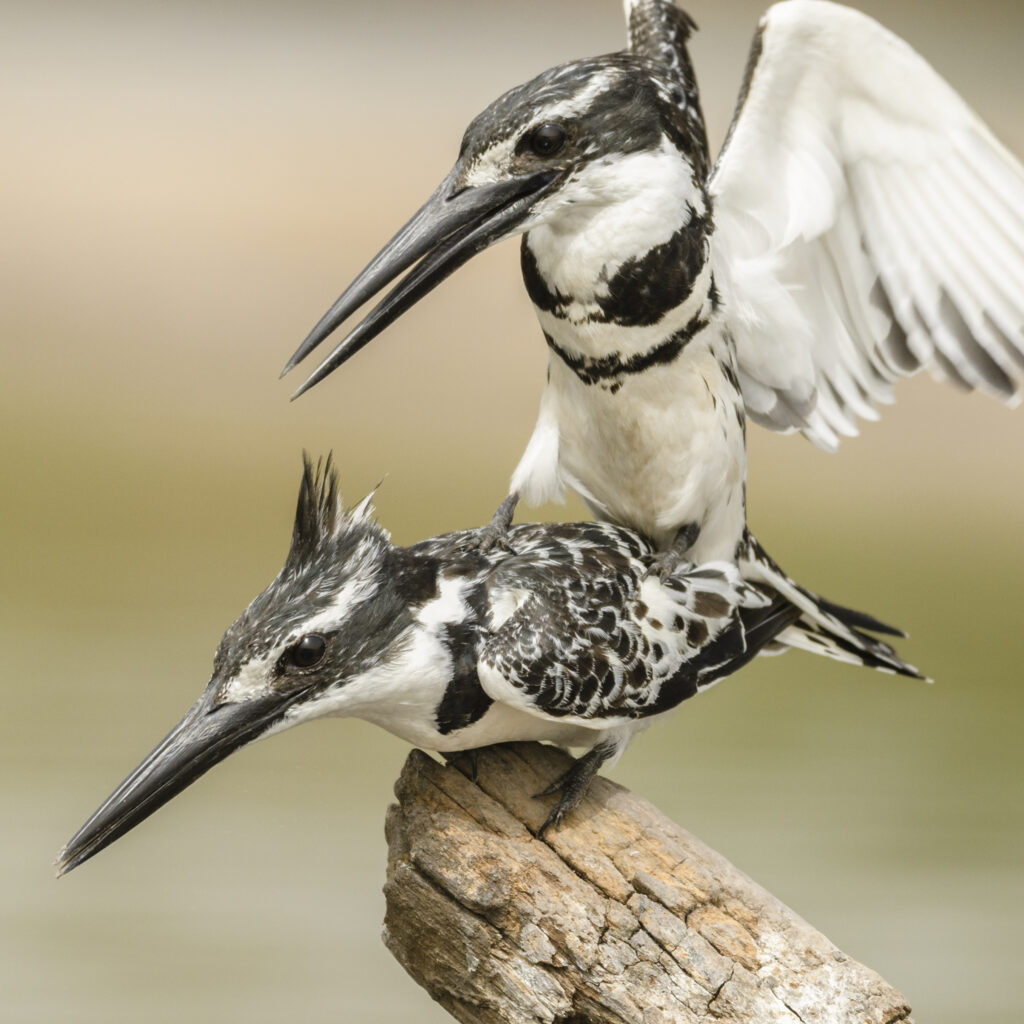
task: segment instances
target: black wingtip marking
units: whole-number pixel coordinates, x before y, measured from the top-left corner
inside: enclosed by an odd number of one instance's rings
[[[931,339],[932,331],[916,304],[912,304],[911,310],[915,320],[917,329],[931,340],[932,357],[951,383],[958,388],[966,392],[970,392],[974,390],[973,384],[965,379],[959,370],[945,353]]]
[[[881,279],[875,281],[869,296],[870,303],[888,318],[891,326],[887,336],[881,343],[882,352],[889,356],[897,371],[906,375],[916,372],[920,367],[920,361],[913,353],[909,347],[907,335],[897,318],[890,299]],[[868,251],[862,239],[862,246]]]
[[[819,607],[823,610],[851,628],[866,630],[873,632],[899,637],[905,637],[906,633],[900,629],[889,625],[866,613],[845,607],[819,597],[817,601]]]
[[[992,318],[987,310],[983,314],[983,323],[992,336],[998,341],[1009,356],[1024,369],[1024,329],[1018,332],[1021,340],[1015,344]]]
[[[1005,398],[1012,398],[1016,389],[1011,379],[999,364],[977,339],[963,317],[959,309],[945,288],[941,288],[938,313],[943,324],[952,335],[973,367],[987,384]]]

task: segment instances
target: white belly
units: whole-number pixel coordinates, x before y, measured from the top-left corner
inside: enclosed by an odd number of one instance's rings
[[[732,559],[744,528],[745,443],[734,390],[707,344],[697,337],[673,363],[623,377],[619,391],[584,383],[554,354],[536,433],[512,482],[528,501],[551,498],[552,480],[575,489],[600,517],[638,529],[661,546],[670,544],[680,526],[696,522],[702,529],[691,553],[695,560]]]
[[[467,726],[444,734],[437,729],[432,707],[420,709],[415,714],[403,714],[404,707],[400,705],[386,708],[360,710],[358,716],[370,721],[411,744],[442,753],[473,749],[497,743],[529,740],[554,743],[560,746],[590,748],[600,741],[612,727],[605,728],[598,725],[592,728],[553,718],[545,718],[500,701],[494,701],[478,720]],[[439,702],[444,692],[439,687],[433,696]]]

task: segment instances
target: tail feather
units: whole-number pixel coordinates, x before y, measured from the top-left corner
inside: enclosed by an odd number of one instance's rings
[[[870,615],[835,604],[800,586],[781,570],[748,531],[738,560],[744,579],[784,598],[800,609],[800,616],[793,624],[778,634],[771,643],[771,653],[790,647],[828,656],[840,661],[919,679],[926,678],[913,666],[903,660],[889,644],[870,635],[866,631],[902,636],[903,632],[881,622]]]
[[[852,628],[899,637],[905,637],[908,635],[902,630],[880,621],[872,615],[839,605],[819,596],[816,600],[822,609]]]
[[[714,641],[690,664],[697,667],[699,661],[698,689],[702,690],[746,664],[766,647],[788,632],[801,613],[791,602],[776,593],[770,603],[749,607],[741,607],[738,611],[739,622],[724,632]]]

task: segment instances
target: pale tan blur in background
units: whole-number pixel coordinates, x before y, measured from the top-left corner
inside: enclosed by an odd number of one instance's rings
[[[618,49],[624,34],[616,1],[495,3],[109,2],[0,4],[0,305],[4,559],[0,651],[3,690],[0,1019],[15,1021],[445,1021],[381,945],[384,813],[406,746],[362,722],[317,722],[241,752],[89,864],[57,883],[49,865],[63,842],[184,711],[205,684],[220,633],[277,571],[286,549],[302,450],[335,452],[352,502],[387,474],[376,504],[399,543],[487,519],[533,426],[547,356],[520,281],[515,243],[476,259],[336,375],[294,405],[277,371],[343,286],[430,192],[455,157],[464,123],[497,94],[558,61]],[[912,631],[901,651],[937,680],[931,687],[798,655],[759,661],[636,742],[612,776],[649,797],[907,994],[920,1022],[1019,1022],[1022,883],[1021,720],[1024,414],[922,379],[901,386],[898,404],[835,455],[752,430],[749,515],[764,545],[803,583]],[[925,53],[1018,155],[1024,152],[1023,6],[993,2],[862,4]],[[690,8],[703,29],[693,47],[715,145],[728,121],[760,4],[703,0]],[[547,516],[582,515],[574,503]]]

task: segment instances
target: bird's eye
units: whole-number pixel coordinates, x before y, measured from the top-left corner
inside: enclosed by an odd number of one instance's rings
[[[310,669],[319,664],[325,656],[327,649],[327,640],[320,634],[309,634],[304,636],[296,643],[287,649],[282,660],[285,667],[295,669]]]
[[[551,156],[560,151],[566,140],[566,131],[561,125],[553,123],[545,123],[535,128],[529,137],[529,146],[534,154],[544,157]]]

